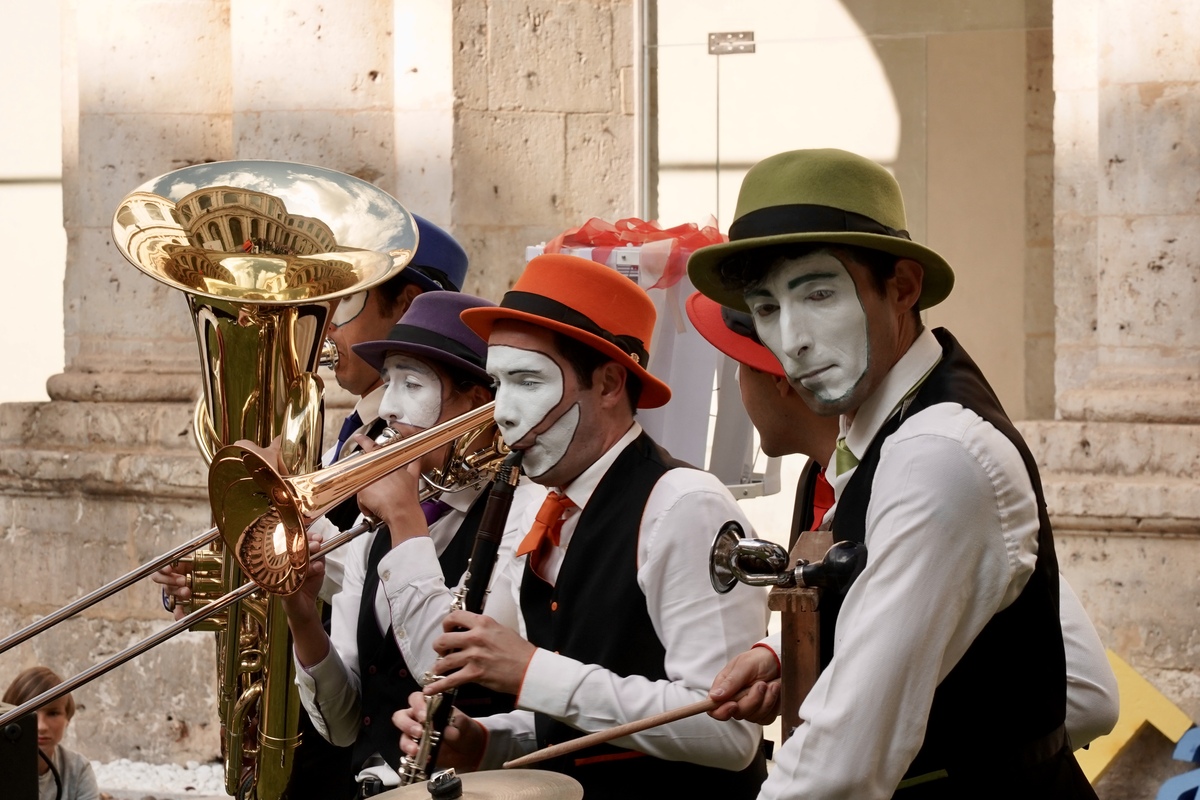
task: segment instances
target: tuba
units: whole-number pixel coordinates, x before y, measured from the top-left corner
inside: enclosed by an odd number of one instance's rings
[[[282,435],[282,458],[290,471],[311,472],[319,461],[323,420],[322,383],[315,371],[322,356],[325,328],[340,298],[380,284],[404,269],[416,248],[418,236],[413,216],[392,197],[368,182],[332,170],[287,162],[233,161],[193,165],[149,181],[122,200],[113,220],[113,239],[121,253],[144,273],[183,292],[194,323],[203,371],[203,392],[194,415],[194,436],[208,463],[221,448],[243,438],[264,446]],[[285,794],[297,739],[298,709],[286,621],[278,598],[260,590],[247,593],[202,624],[217,633],[219,700],[227,792],[240,798],[276,800]],[[193,556],[191,605],[196,609],[243,586],[243,570],[228,544],[219,539]]]

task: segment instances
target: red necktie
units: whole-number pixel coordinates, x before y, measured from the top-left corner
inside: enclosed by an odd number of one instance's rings
[[[531,529],[521,542],[516,552],[518,557],[532,552],[531,561],[534,570],[538,570],[539,562],[551,549],[559,544],[561,529],[565,512],[576,505],[568,498],[559,492],[551,490],[537,513]]]
[[[813,521],[811,530],[818,530],[826,513],[833,506],[835,499],[832,487],[825,478],[825,470],[820,470],[814,486],[813,503]]]

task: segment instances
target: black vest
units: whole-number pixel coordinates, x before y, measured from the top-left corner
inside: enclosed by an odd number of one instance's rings
[[[384,635],[379,632],[374,605],[379,584],[378,565],[391,548],[390,532],[384,526],[376,533],[369,555],[360,604],[357,632],[361,689],[362,726],[353,748],[353,765],[356,773],[369,756],[378,752],[394,769],[400,764],[399,733],[390,721],[394,711],[408,707],[408,695],[421,689],[420,676],[412,675],[397,645],[391,627]],[[454,537],[438,559],[448,587],[457,585],[468,563],[476,532],[482,518],[488,494],[485,489],[472,505]],[[459,690],[455,705],[469,715],[477,717],[512,710],[513,696],[492,692],[474,684],[467,684]]]
[[[671,468],[685,465],[675,460],[643,433],[617,457],[583,510],[553,588],[535,574],[527,563],[521,586],[521,608],[531,643],[585,663],[596,664],[620,676],[639,675],[655,680],[666,680],[665,650],[653,628],[644,597],[636,579],[637,548],[643,509],[657,481]],[[738,773],[687,762],[664,760],[605,744],[537,765],[570,775],[582,783],[588,800],[666,796],[754,798],[766,773],[761,753],[749,767]],[[577,738],[584,733],[543,714],[535,714],[538,747]]]
[[[946,769],[951,777],[899,792],[896,797],[942,796],[969,797],[1020,796],[1024,798],[1095,798],[1094,794],[1067,747],[1035,760],[1027,756],[1031,748],[1063,727],[1066,708],[1066,670],[1058,603],[1058,569],[1050,524],[1035,460],[976,365],[946,330],[934,330],[944,355],[923,383],[908,408],[893,416],[875,436],[838,500],[833,526],[834,540],[864,542],[866,513],[883,443],[907,417],[941,402],[957,402],[993,426],[1015,445],[1028,472],[1036,498],[1040,525],[1036,567],[1025,588],[1011,605],[994,615],[935,692],[923,744],[905,777]],[[832,657],[834,630],[841,597],[821,603],[822,655]]]

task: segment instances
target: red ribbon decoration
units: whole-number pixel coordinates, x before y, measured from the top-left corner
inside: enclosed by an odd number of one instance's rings
[[[581,226],[563,233],[546,243],[544,253],[560,253],[564,248],[593,247],[592,260],[605,264],[614,249],[631,245],[641,246],[639,272],[657,276],[655,282],[647,288],[665,289],[678,283],[686,273],[687,260],[691,253],[702,247],[727,241],[727,237],[717,230],[714,219],[702,227],[694,223],[686,223],[667,229],[660,228],[657,223],[644,221],[637,218],[624,218],[613,224],[597,218],[591,218]],[[639,282],[645,287],[645,280]]]

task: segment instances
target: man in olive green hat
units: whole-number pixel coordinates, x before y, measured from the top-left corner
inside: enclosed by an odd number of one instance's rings
[[[836,496],[832,526],[835,540],[866,542],[868,564],[844,594],[825,593],[821,605],[823,673],[799,711],[804,722],[780,752],[762,798],[1096,797],[1074,759],[1065,728],[1066,674],[1055,547],[1034,459],[978,368],[946,330],[925,330],[919,312],[945,299],[953,285],[953,272],[943,257],[908,237],[900,188],[887,170],[865,158],[839,150],[799,150],[773,156],[752,167],[743,182],[729,242],[698,250],[689,261],[689,276],[700,291],[724,305],[750,312],[761,339],[779,360],[789,381],[815,412],[840,416],[840,432],[829,477]]]

